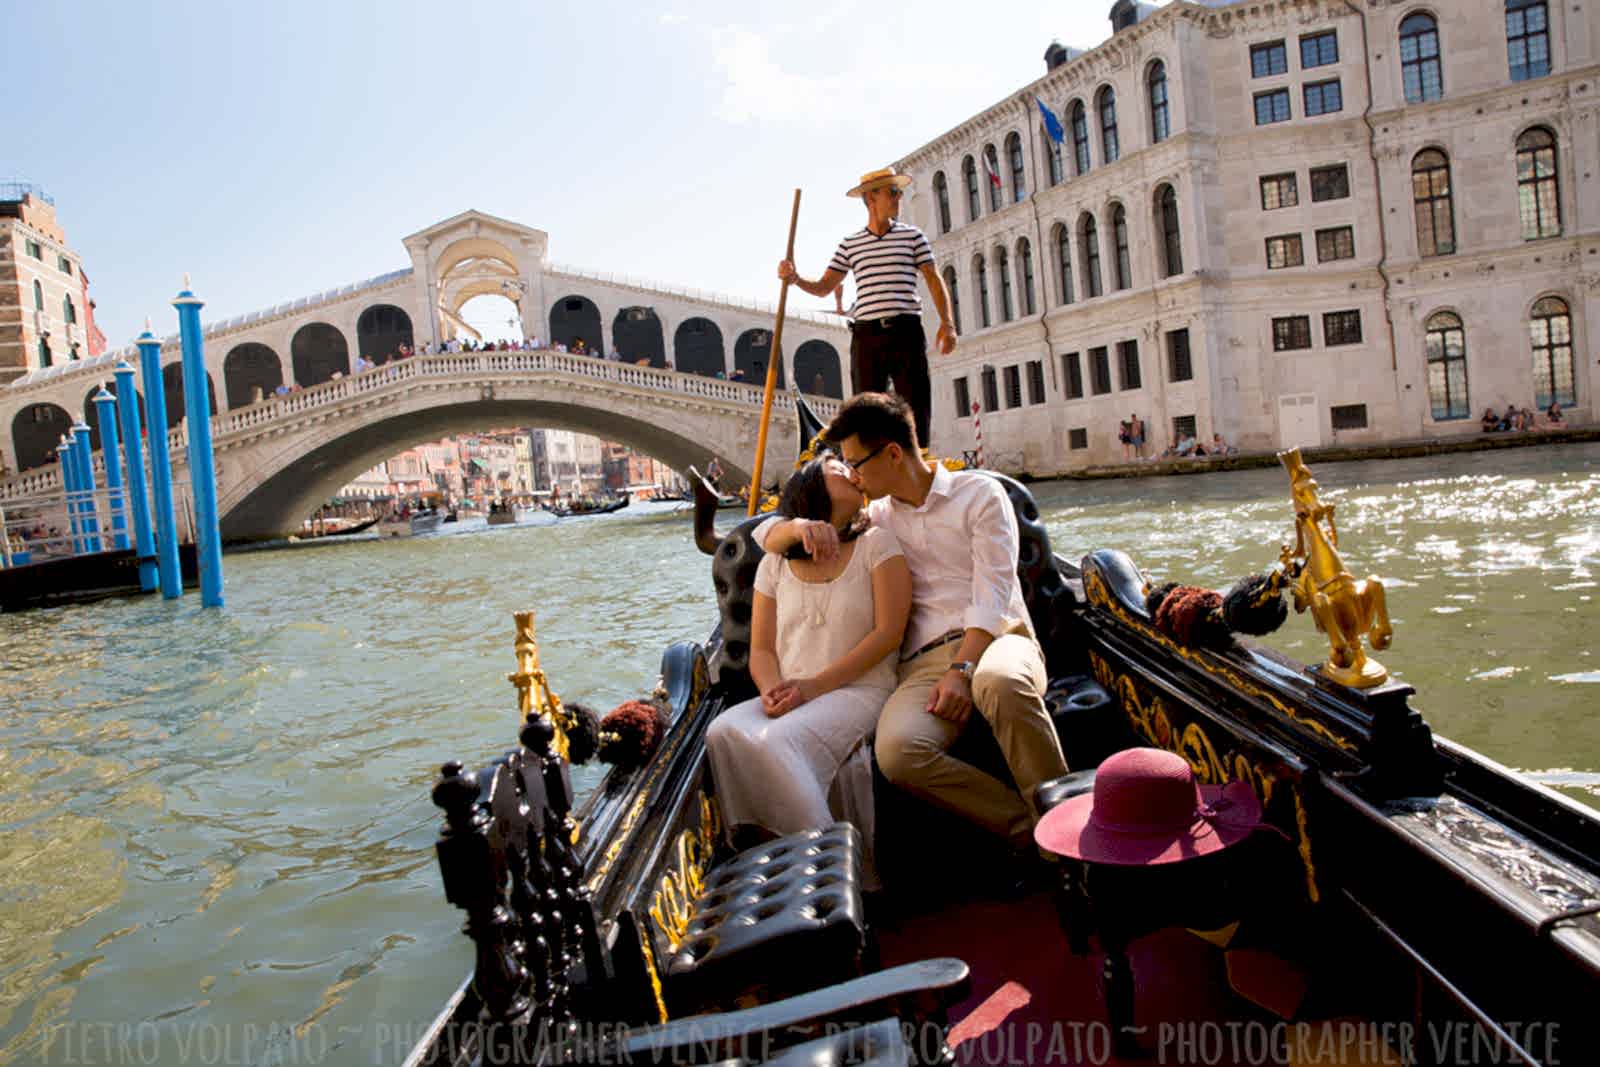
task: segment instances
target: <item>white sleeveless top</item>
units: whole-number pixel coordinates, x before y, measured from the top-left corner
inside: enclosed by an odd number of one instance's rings
[[[794,574],[789,561],[780,554],[767,553],[757,569],[754,590],[776,601],[777,626],[776,647],[780,673],[785,677],[812,677],[843,657],[874,628],[875,618],[871,571],[883,561],[903,553],[897,540],[887,529],[871,527],[855,541],[853,555],[843,571],[829,582],[804,582]],[[897,684],[897,657],[895,649],[851,684],[893,690]]]

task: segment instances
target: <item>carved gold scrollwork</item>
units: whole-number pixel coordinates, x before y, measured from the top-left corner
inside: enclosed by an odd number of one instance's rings
[[[720,812],[713,798],[701,793],[699,817],[696,826],[681,831],[673,850],[670,868],[662,874],[650,899],[648,913],[674,951],[684,938],[696,904],[705,891],[707,874],[722,827]]]

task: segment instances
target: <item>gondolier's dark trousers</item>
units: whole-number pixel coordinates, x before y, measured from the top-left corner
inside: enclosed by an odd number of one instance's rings
[[[852,323],[851,362],[854,392],[885,391],[891,380],[897,395],[907,401],[913,411],[919,447],[928,447],[930,438],[931,392],[925,335],[920,316],[912,313]]]

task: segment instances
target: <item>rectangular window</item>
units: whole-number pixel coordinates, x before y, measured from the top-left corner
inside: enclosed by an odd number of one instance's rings
[[[1263,125],[1286,121],[1291,118],[1290,95],[1288,88],[1284,88],[1254,95],[1255,125]]]
[[[37,241],[30,239],[25,239],[25,246],[27,254],[36,259],[42,260],[42,249],[40,245]]]
[[[1127,391],[1142,388],[1138,349],[1136,340],[1119,341],[1117,345],[1122,390]]]
[[[1303,265],[1303,247],[1301,234],[1289,234],[1270,237],[1266,238],[1266,247],[1267,265],[1270,270]]]
[[[1020,407],[1022,403],[1020,369],[1018,365],[1011,365],[1004,368],[1006,407],[1010,409]]]
[[[1175,382],[1192,380],[1193,374],[1188,328],[1184,328],[1167,332],[1167,345],[1169,361],[1169,381]]]
[[[971,415],[971,402],[969,384],[965,375],[954,379],[954,389],[955,405],[958,418],[965,418]]]
[[[1550,71],[1550,53],[1547,0],[1509,0],[1506,4],[1506,28],[1510,77],[1512,81],[1521,81],[1548,75]]]
[[[1300,37],[1301,67],[1306,69],[1338,63],[1339,56],[1336,30],[1329,30]]]
[[[1358,344],[1362,341],[1361,319],[1359,310],[1345,310],[1325,313],[1323,317],[1324,333],[1324,344],[1329,347],[1341,345]]]
[[[1303,87],[1304,114],[1309,117],[1342,111],[1342,90],[1339,78],[1325,81],[1308,84]]]
[[[992,367],[986,367],[981,373],[981,380],[983,395],[983,409],[985,413],[996,412],[999,408],[998,390],[995,371]]]
[[[1283,74],[1287,72],[1287,54],[1286,45],[1283,40],[1251,46],[1250,52],[1253,77],[1264,77]]]
[[[1066,398],[1071,399],[1081,399],[1084,395],[1084,384],[1080,357],[1079,353],[1074,352],[1062,355],[1063,373],[1066,384]]]
[[[72,274],[72,264],[64,255],[58,255],[58,269],[69,276]]]
[[[1263,210],[1274,210],[1280,208],[1298,206],[1297,178],[1293,172],[1263,176],[1260,180],[1261,204]]]
[[[1069,449],[1074,450],[1087,449],[1087,432],[1086,428],[1074,428],[1069,430]]]
[[[1347,226],[1320,230],[1315,233],[1317,247],[1318,261],[1323,262],[1353,258],[1355,254],[1352,227]]]
[[[1273,345],[1274,351],[1285,351],[1311,348],[1311,336],[1308,316],[1289,316],[1272,319]]]
[[[1192,439],[1196,438],[1196,418],[1193,414],[1183,416],[1177,416],[1172,419],[1173,442],[1174,444],[1186,438]]]
[[[1028,361],[1028,388],[1030,405],[1036,405],[1045,403],[1045,382],[1042,360]]]
[[[1344,430],[1365,429],[1368,425],[1366,404],[1354,404],[1352,405],[1335,405],[1330,408],[1332,426],[1333,430]]]
[[[1350,195],[1349,191],[1348,168],[1344,163],[1311,169],[1310,176],[1313,202],[1319,202],[1346,198]]]
[[[1102,395],[1112,392],[1112,384],[1108,349],[1104,347],[1098,347],[1089,349],[1092,392],[1096,395]]]

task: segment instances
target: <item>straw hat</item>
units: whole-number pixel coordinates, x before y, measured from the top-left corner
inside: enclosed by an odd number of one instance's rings
[[[893,185],[904,190],[912,184],[911,175],[901,174],[890,167],[872,171],[862,175],[860,182],[856,187],[848,191],[846,195],[850,197],[861,198],[867,191],[887,185]]]
[[[1036,843],[1048,852],[1092,862],[1125,866],[1165,864],[1207,855],[1239,843],[1261,824],[1261,808],[1252,788],[1239,780],[1222,787],[1198,785],[1187,761],[1174,753],[1152,748],[1135,748],[1108,757],[1098,768],[1092,794],[1070,798],[1047,813],[1035,828]]]

